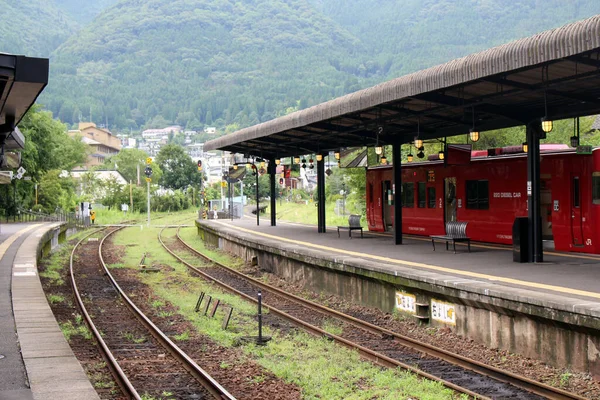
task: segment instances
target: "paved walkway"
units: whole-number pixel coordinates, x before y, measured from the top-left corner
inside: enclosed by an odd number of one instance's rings
[[[38,276],[36,255],[39,242],[47,232],[56,228],[58,224],[54,223],[32,224],[5,224],[0,227],[0,351],[5,357],[0,360],[0,400],[24,399],[45,400],[66,400],[95,399],[99,398],[78,361],[73,354],[60,329],[48,304]]]

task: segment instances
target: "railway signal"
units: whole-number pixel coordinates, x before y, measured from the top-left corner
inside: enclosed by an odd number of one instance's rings
[[[198,171],[202,171],[202,161],[200,160],[198,160],[197,165]]]

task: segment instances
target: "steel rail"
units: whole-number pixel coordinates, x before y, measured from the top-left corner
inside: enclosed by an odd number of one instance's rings
[[[512,385],[516,387],[547,398],[553,400],[586,400],[586,398],[533,380],[523,376],[488,365],[477,361],[416,340],[351,316],[286,292],[280,289],[266,284],[233,269],[199,252],[184,241],[179,234],[179,227],[176,236],[179,241],[193,253],[225,269],[239,277],[245,279],[262,288],[276,293],[291,300],[318,311],[345,321],[370,332],[393,336],[398,342],[405,346],[477,373]],[[327,337],[331,335],[326,333]]]
[[[102,254],[102,246],[107,237],[125,227],[121,227],[105,235],[100,242],[98,252],[103,269],[115,288],[123,299],[128,307],[133,313],[153,335],[175,358],[179,360],[182,364],[216,399],[229,400],[236,400],[236,398],[232,395],[204,370],[161,331],[133,302],[124,292],[113,277],[105,263]]]
[[[106,229],[106,227],[96,230],[85,236],[74,246],[70,256],[70,272],[72,288],[74,292],[79,307],[86,320],[88,326],[93,333],[101,349],[102,354],[108,365],[119,386],[126,395],[136,400],[140,400],[142,399],[121,368],[99,332],[92,321],[91,317],[87,311],[79,292],[75,279],[75,275],[73,269],[73,260],[75,252],[82,242],[91,236]]]
[[[262,306],[274,314],[290,321],[299,327],[316,336],[321,336],[326,337],[340,344],[353,350],[357,350],[361,356],[379,365],[389,368],[395,368],[399,367],[412,372],[420,376],[440,383],[450,389],[480,400],[492,400],[486,397],[421,370],[409,365],[396,360],[346,339],[328,332],[313,325],[292,316],[281,310],[263,303]],[[190,269],[204,278],[218,285],[227,291],[242,297],[252,302],[257,303],[256,299],[212,277],[184,260],[167,247],[161,237],[161,235],[165,228],[159,232],[158,238],[163,248],[179,261],[185,265]],[[207,260],[214,263],[228,270],[231,269],[194,250],[193,251]],[[246,275],[240,274],[245,279],[249,278]]]

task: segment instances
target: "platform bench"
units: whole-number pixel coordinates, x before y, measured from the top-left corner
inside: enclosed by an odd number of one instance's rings
[[[348,221],[348,226],[337,226],[337,229],[338,237],[340,237],[340,229],[347,229],[349,232],[349,237],[352,238],[351,234],[353,230],[360,230],[361,236],[362,239],[363,235],[363,228],[360,224],[360,220],[362,216],[353,214],[349,216]]]
[[[268,206],[266,205],[261,205],[257,207],[256,207],[251,210],[251,213],[256,215],[258,213],[256,212],[260,212],[262,214],[264,214],[265,213]]]
[[[432,243],[434,252],[435,250],[435,240],[442,240],[446,242],[446,250],[448,250],[448,246],[449,242],[453,242],[453,250],[456,255],[456,242],[467,242],[468,248],[469,253],[470,251],[470,238],[466,234],[467,222],[450,221],[446,223],[446,235],[434,235],[430,236]]]

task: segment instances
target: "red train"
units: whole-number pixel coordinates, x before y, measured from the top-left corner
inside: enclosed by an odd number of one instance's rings
[[[402,164],[402,191],[395,187],[396,197],[402,199],[403,233],[426,236],[445,234],[445,221],[467,221],[467,235],[476,241],[506,244],[512,244],[512,225],[516,217],[527,216],[527,157],[518,146],[487,151],[472,151],[464,165],[447,165],[440,160]],[[589,154],[577,154],[576,150],[564,145],[541,145],[541,183],[542,233],[544,240],[553,240],[555,249],[561,251],[600,253],[600,212],[600,153],[597,148]],[[367,201],[367,219],[370,231],[393,231],[394,202],[392,194],[394,190],[392,169],[389,165],[368,168],[366,193]]]

